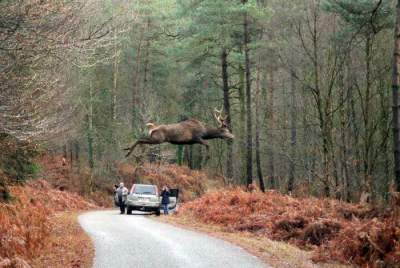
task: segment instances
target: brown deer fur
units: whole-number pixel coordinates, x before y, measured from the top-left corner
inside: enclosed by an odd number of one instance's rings
[[[159,144],[167,142],[173,144],[201,144],[206,146],[208,152],[209,145],[206,140],[218,138],[223,139],[233,139],[234,135],[230,132],[225,123],[226,118],[221,117],[221,112],[215,110],[220,114],[214,114],[219,124],[219,127],[207,127],[201,122],[195,119],[190,119],[174,124],[156,125],[152,123],[148,123],[149,132],[148,136],[140,138],[131,147],[123,149],[128,151],[126,158],[131,154],[137,145],[142,144]]]

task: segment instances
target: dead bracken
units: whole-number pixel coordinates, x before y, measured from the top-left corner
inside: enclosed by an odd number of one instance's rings
[[[386,210],[380,213],[378,209],[368,205],[352,204],[342,202],[337,200],[310,198],[295,198],[272,191],[264,193],[256,192],[249,193],[240,188],[208,192],[196,200],[183,204],[179,211],[178,215],[191,216],[204,223],[226,226],[226,231],[243,231],[252,232],[276,240],[283,240],[296,245],[304,249],[313,250],[313,261],[328,261],[332,260],[344,263],[361,265],[395,267],[400,263],[400,224],[392,210]]]
[[[205,183],[207,179],[206,173],[194,170],[184,166],[172,165],[155,165],[147,163],[138,167],[128,164],[119,165],[118,174],[124,181],[126,185],[130,186],[134,183],[156,184],[160,190],[164,185],[168,185],[171,188],[176,188],[180,189],[179,198],[181,202],[192,200],[204,193],[206,187]]]
[[[21,264],[31,260],[39,255],[48,242],[49,235],[52,229],[51,217],[58,212],[84,210],[97,207],[77,194],[59,191],[52,188],[49,183],[43,180],[31,181],[28,185],[22,186],[11,186],[10,190],[13,197],[14,201],[10,203],[0,203],[0,267],[26,267]]]

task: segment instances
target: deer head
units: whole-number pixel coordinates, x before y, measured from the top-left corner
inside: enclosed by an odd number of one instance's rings
[[[227,117],[227,114],[226,116],[222,116],[222,110],[223,109],[219,110],[216,108],[214,108],[214,116],[217,121],[219,128],[227,127],[226,121]]]
[[[221,131],[221,135],[225,138],[232,139],[234,138],[234,136],[230,131],[228,128],[227,122],[226,122],[228,115],[223,116],[222,113],[222,108],[219,110],[215,108],[214,111],[214,116],[217,121],[218,125],[218,129]]]

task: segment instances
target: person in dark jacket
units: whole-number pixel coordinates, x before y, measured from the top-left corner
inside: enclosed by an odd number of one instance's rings
[[[164,186],[161,193],[162,201],[161,199],[162,208],[163,206],[164,215],[168,215],[168,205],[170,202],[170,198],[169,200],[170,194],[169,190],[167,186]]]
[[[114,184],[114,188],[113,197],[114,203],[116,207],[119,207],[119,199],[118,201],[117,189],[120,187],[116,184]]]

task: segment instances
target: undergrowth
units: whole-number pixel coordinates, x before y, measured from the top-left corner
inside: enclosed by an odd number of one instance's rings
[[[152,184],[157,185],[160,190],[165,184],[170,188],[180,188],[179,200],[183,202],[192,200],[205,192],[207,179],[206,173],[196,170],[192,170],[185,166],[180,166],[172,164],[166,165],[159,165],[146,163],[141,166],[136,168],[128,164],[122,165],[120,166],[119,171],[120,177],[124,179],[125,184],[129,187],[134,183]]]
[[[366,205],[344,203],[336,200],[311,198],[295,198],[272,191],[266,193],[256,192],[246,192],[240,189],[212,191],[193,201],[184,203],[177,214],[192,217],[204,223],[223,226],[226,232],[247,231],[276,240],[286,241],[308,250],[313,250],[313,261],[324,261],[335,260],[343,263],[354,264],[366,267],[399,267],[400,259],[400,219],[396,218],[392,210],[386,209],[380,209]]]
[[[24,186],[14,186],[10,187],[10,191],[15,200],[9,203],[0,203],[0,264],[3,259],[21,258],[30,261],[34,257],[40,254],[41,251],[48,241],[49,233],[51,230],[50,219],[55,213],[63,211],[72,211],[83,210],[96,207],[93,204],[89,203],[77,194],[59,191],[54,189],[45,180],[38,180],[30,182]]]
[[[6,133],[0,133],[0,202],[8,202],[12,200],[12,196],[8,189],[9,185],[24,183],[28,179],[35,177],[39,170],[39,166],[33,161],[39,152],[37,145],[29,141],[22,141]]]

